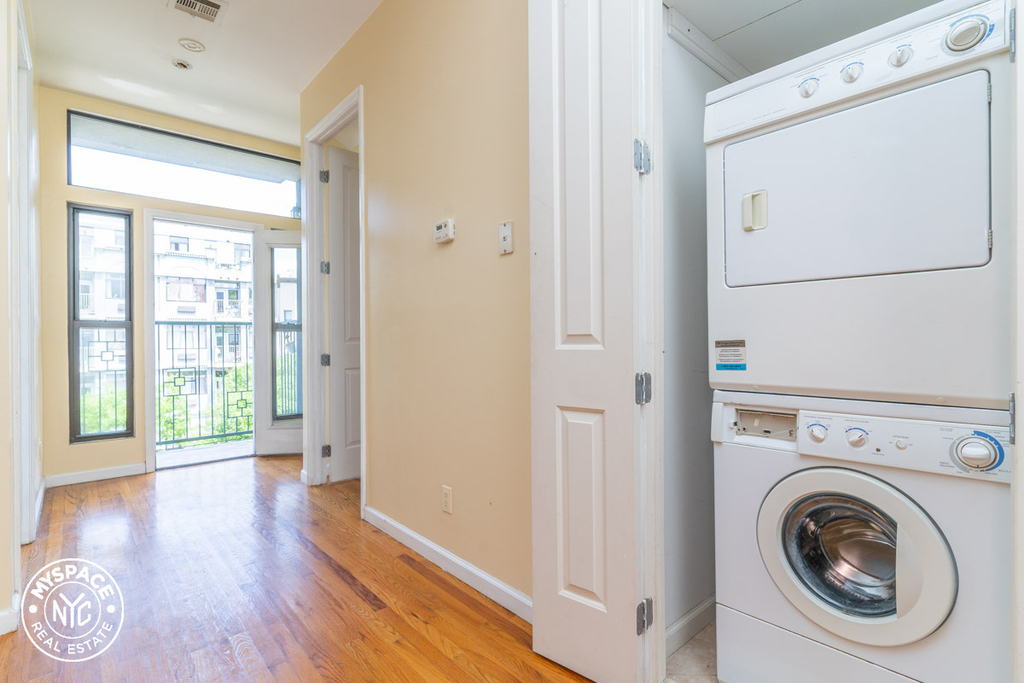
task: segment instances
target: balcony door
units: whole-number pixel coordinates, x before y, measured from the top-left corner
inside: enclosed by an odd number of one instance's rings
[[[297,239],[284,232],[265,231],[261,225],[166,212],[145,211],[146,363],[147,468],[153,470],[264,454],[301,453],[301,333]]]

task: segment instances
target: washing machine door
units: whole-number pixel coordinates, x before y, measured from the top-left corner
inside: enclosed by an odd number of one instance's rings
[[[763,500],[757,522],[758,545],[766,568],[780,591],[804,615],[823,628],[850,641],[877,646],[901,646],[921,640],[940,628],[954,607],[958,589],[957,564],[946,539],[929,515],[903,492],[877,478],[849,469],[827,467],[802,470],[780,481]]]

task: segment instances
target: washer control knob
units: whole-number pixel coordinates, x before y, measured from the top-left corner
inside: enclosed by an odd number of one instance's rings
[[[983,17],[969,17],[954,25],[946,35],[945,44],[948,49],[954,52],[963,52],[976,46],[986,37],[989,29],[989,22]]]
[[[863,447],[868,441],[868,435],[864,430],[858,429],[853,429],[847,432],[847,440],[850,446],[857,448]]]
[[[822,443],[827,437],[827,429],[820,425],[812,425],[808,430],[809,439],[817,443]]]
[[[887,62],[894,68],[900,68],[909,62],[913,56],[913,49],[909,46],[901,46],[892,52]]]
[[[995,446],[985,439],[977,437],[966,437],[957,443],[955,449],[956,458],[965,466],[974,469],[987,469],[995,465],[998,459],[998,452]]]
[[[799,86],[799,92],[801,97],[808,98],[812,96],[817,92],[819,85],[819,79],[811,78],[802,82]]]
[[[845,67],[840,74],[841,78],[844,82],[849,84],[853,83],[859,79],[863,73],[863,65],[858,63],[854,63]]]
[[[898,450],[906,450],[908,447],[908,442],[903,439],[898,439],[895,441],[895,445]]]

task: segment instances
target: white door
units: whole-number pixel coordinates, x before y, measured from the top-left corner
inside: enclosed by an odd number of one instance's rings
[[[259,230],[255,232],[254,282],[256,296],[254,310],[254,358],[256,373],[254,404],[255,416],[255,450],[258,455],[302,454],[302,405],[301,254],[301,231]]]
[[[988,262],[991,194],[989,72],[976,71],[729,145],[725,151],[725,228],[727,284],[734,287],[982,266]]]
[[[637,29],[641,3],[618,0],[531,0],[529,7],[530,77],[531,305],[533,599],[533,650],[598,682],[638,681],[644,676],[643,655],[647,635],[638,635],[638,604],[643,599],[640,489],[643,413],[634,396],[634,376],[642,367],[640,260],[639,177],[633,167],[633,139],[637,136]]]
[[[359,159],[356,153],[329,145],[326,149],[329,174],[327,197],[328,234],[327,252],[330,265],[328,304],[330,318],[328,346],[331,359],[329,370],[329,392],[330,412],[329,441],[332,449],[329,471],[331,482],[360,477],[361,420],[360,415],[360,320],[359,207]]]

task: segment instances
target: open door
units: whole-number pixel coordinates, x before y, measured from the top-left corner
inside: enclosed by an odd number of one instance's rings
[[[359,208],[359,155],[353,151],[332,144],[325,147],[330,181],[327,188],[328,255],[331,266],[328,303],[330,314],[328,346],[331,358],[329,370],[330,424],[330,441],[332,448],[329,471],[331,481],[336,482],[359,477],[361,468],[360,319]]]
[[[643,387],[637,387],[648,342],[650,295],[642,265],[652,250],[644,241],[641,175],[634,167],[633,140],[641,137],[639,28],[645,5],[641,0],[568,0],[561,2],[531,0],[529,7],[532,405],[533,650],[598,682],[644,681],[650,612],[645,612],[642,509],[644,435],[651,422]]]
[[[256,305],[254,312],[255,336],[254,345],[256,374],[255,389],[255,451],[259,455],[298,454],[302,453],[303,399],[301,292],[301,235],[300,231],[260,230],[255,233],[255,274]]]

